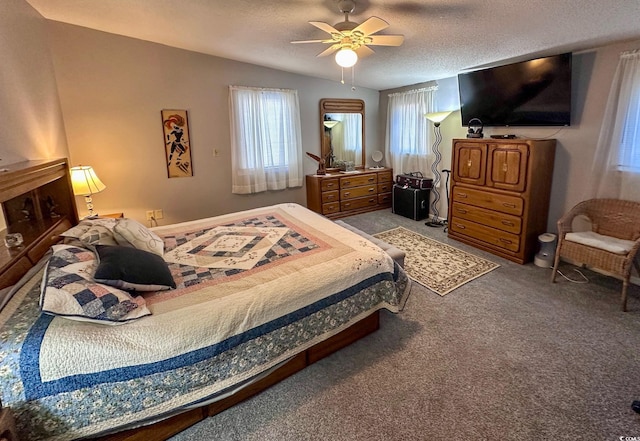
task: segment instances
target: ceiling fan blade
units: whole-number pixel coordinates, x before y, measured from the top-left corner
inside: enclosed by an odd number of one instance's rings
[[[382,30],[388,27],[390,25],[386,21],[378,17],[372,16],[364,22],[353,29],[353,33],[358,32],[356,31],[362,32],[365,36],[370,35],[377,32]]]
[[[331,54],[337,50],[340,49],[340,44],[334,44],[317,55],[317,57],[321,57],[330,55]]]
[[[294,44],[307,43],[334,43],[334,40],[330,39],[328,40],[324,39],[326,40],[304,40],[292,41],[290,42]]]
[[[310,21],[309,23],[314,26],[330,34],[332,34],[336,33],[341,34],[341,32],[336,29],[332,26],[324,22]]]
[[[369,56],[375,53],[375,51],[370,48],[366,46],[362,46],[355,50],[355,51],[358,56],[359,59],[364,58]]]
[[[377,35],[375,36],[370,36],[371,41],[366,43],[366,44],[382,46],[401,46],[404,40],[404,35]]]

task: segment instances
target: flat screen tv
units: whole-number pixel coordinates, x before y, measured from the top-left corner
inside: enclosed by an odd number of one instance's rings
[[[479,118],[484,126],[569,126],[571,114],[571,69],[572,57],[571,52],[559,55],[542,58],[459,74],[458,81],[461,107],[462,125],[467,126],[472,118]]]

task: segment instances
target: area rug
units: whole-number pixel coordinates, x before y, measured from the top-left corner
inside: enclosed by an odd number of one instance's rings
[[[423,285],[441,296],[445,295],[468,282],[477,278],[499,267],[500,265],[432,239],[402,227],[379,233],[374,236],[406,252],[404,269],[413,280]]]

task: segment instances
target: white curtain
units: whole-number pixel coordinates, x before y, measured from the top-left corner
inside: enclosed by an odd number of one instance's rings
[[[389,95],[387,119],[387,126],[385,144],[385,156],[396,174],[420,171],[427,177],[432,177],[429,167],[433,155],[429,153],[432,141],[432,136],[428,122],[424,115],[435,111],[437,85],[429,88],[418,89]]]
[[[232,158],[232,193],[244,194],[302,186],[304,179],[302,161],[302,149],[300,116],[298,94],[296,90],[259,88],[236,86],[230,86],[230,96],[229,100],[230,112]]]
[[[640,201],[640,132],[640,50],[625,52],[621,54],[608,99],[588,185],[583,199],[595,198],[613,198]]]

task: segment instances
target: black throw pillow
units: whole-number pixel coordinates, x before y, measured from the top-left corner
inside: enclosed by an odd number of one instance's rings
[[[101,245],[96,245],[95,248],[98,255],[99,263],[94,276],[95,281],[122,289],[136,291],[156,291],[176,288],[176,284],[166,263],[163,258],[156,254],[135,248],[123,246]]]

